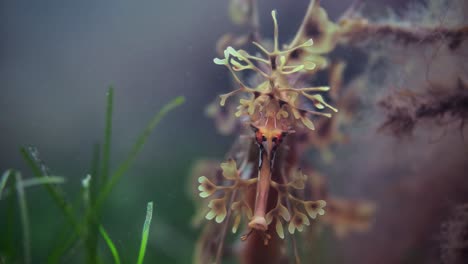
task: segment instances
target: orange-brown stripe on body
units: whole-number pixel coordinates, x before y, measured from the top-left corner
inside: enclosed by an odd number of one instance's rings
[[[284,180],[281,174],[281,168],[287,164],[282,160],[275,160],[280,156],[284,160],[284,155],[276,155],[279,151],[281,143],[287,134],[284,128],[277,126],[276,115],[269,115],[262,126],[250,125],[255,133],[255,142],[259,149],[258,156],[259,164],[258,168],[257,185],[246,193],[246,198],[250,208],[254,208],[253,216],[250,222],[248,223],[249,233],[246,237],[241,254],[241,263],[245,264],[262,263],[279,263],[284,255],[283,248],[284,241],[276,234],[275,219],[267,226],[265,215],[276,206],[278,197],[277,189],[271,188],[271,180],[282,184]]]
[[[256,143],[259,148],[259,163],[258,180],[256,192],[255,206],[253,218],[248,224],[249,228],[256,230],[263,231],[267,230],[267,226],[265,218],[267,211],[266,204],[268,199],[273,165],[278,147],[282,140],[284,131],[276,127],[276,120],[274,116],[267,119],[265,126],[258,127],[251,125],[254,130]]]
[[[271,160],[267,151],[260,151],[261,159],[259,163],[259,168],[258,181],[256,190],[254,212],[253,219],[248,223],[249,228],[262,231],[267,231],[267,226],[265,216],[267,208],[267,203],[270,189],[271,171]]]
[[[254,229],[254,230],[243,244],[243,249],[241,252],[240,263],[244,264],[248,264],[269,263],[274,264],[279,263],[283,256],[283,254],[281,250],[283,242],[276,234],[274,230],[275,221],[273,221],[268,227],[267,233],[271,235],[267,245],[265,245],[266,232]],[[276,190],[270,188],[267,197],[265,204],[265,211],[267,212],[275,207],[277,198],[277,194]],[[255,203],[256,205],[257,191],[258,186],[255,188],[251,188],[246,196],[247,201],[252,208]]]
[[[265,215],[276,206],[278,195],[277,191],[269,186],[271,180],[279,183],[283,182],[280,171],[282,166],[286,165],[283,160],[285,157],[279,152],[279,146],[283,139],[284,135],[282,130],[273,127],[255,127],[256,137],[256,142],[260,150],[259,155],[258,182],[255,188],[251,188],[246,195],[247,202],[251,208],[254,208],[254,215],[248,226],[251,232],[244,243],[240,258],[242,264],[267,263],[280,263],[284,256],[283,247],[284,241],[275,233],[275,219],[268,226],[266,223]]]

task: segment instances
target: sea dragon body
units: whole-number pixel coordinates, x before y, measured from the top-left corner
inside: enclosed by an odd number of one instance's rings
[[[315,129],[311,116],[332,117],[331,113],[323,112],[328,109],[335,113],[339,111],[326,102],[321,94],[330,90],[329,86],[296,88],[300,74],[312,74],[322,67],[323,57],[313,53],[314,40],[304,37],[306,29],[303,25],[292,43],[283,49],[279,48],[276,12],[272,11],[274,26],[274,35],[272,51],[268,51],[263,45],[254,41],[253,44],[259,48],[263,56],[253,56],[243,50],[237,50],[229,46],[224,51],[224,58],[214,58],[214,63],[228,68],[238,88],[231,92],[220,96],[220,105],[225,106],[227,99],[241,94],[237,111],[234,115],[242,120],[244,131],[227,156],[227,161],[221,164],[220,169],[213,169],[216,163],[208,162],[198,165],[194,170],[200,198],[209,198],[201,201],[200,212],[195,218],[194,222],[199,224],[203,218],[217,222],[206,225],[198,242],[194,259],[195,263],[221,263],[222,257],[236,252],[242,263],[287,263],[291,257],[298,263],[299,255],[294,235],[287,238],[291,242],[286,245],[283,225],[287,225],[288,232],[293,235],[297,229],[300,233],[318,216],[323,216],[328,203],[322,177],[316,174],[307,166],[301,170],[301,161],[299,156],[304,144],[303,136]],[[226,248],[223,243],[232,220],[232,233],[237,233],[240,225],[244,222],[245,232],[241,237],[242,242],[235,248]],[[255,86],[250,87],[243,82],[237,73],[246,70],[255,71],[257,79]],[[320,19],[328,21],[326,16],[317,5],[310,5],[304,24],[319,11]],[[293,250],[293,255],[287,252],[290,246]],[[303,172],[311,172],[308,178]],[[335,214],[341,216],[338,209]]]

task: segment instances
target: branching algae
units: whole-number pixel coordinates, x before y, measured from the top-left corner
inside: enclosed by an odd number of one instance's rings
[[[305,19],[295,38],[289,45],[280,46],[278,34],[278,24],[275,10],[271,13],[274,25],[273,43],[261,42],[258,35],[254,35],[252,43],[260,52],[253,55],[244,50],[227,46],[222,53],[223,57],[214,59],[214,63],[226,67],[233,78],[236,88],[231,92],[221,95],[219,104],[241,121],[242,134],[220,166],[215,162],[207,161],[199,162],[194,170],[201,205],[193,223],[199,225],[204,219],[209,220],[197,245],[194,262],[199,263],[221,263],[223,255],[238,254],[242,263],[269,263],[300,262],[298,246],[294,235],[296,231],[302,232],[317,219],[332,224],[339,235],[351,230],[366,228],[373,210],[371,204],[328,198],[323,177],[303,161],[303,153],[306,148],[317,145],[317,141],[309,136],[315,129],[314,121],[332,128],[333,124],[320,122],[313,117],[330,118],[340,110],[327,103],[326,97],[333,98],[335,93],[328,94],[330,86],[304,87],[304,78],[328,66],[327,58],[321,56],[334,48],[334,35],[338,27],[329,21],[324,10],[312,2]],[[241,225],[246,229],[240,238],[242,242],[236,250],[225,247],[224,242],[228,228],[235,234],[239,231]],[[208,112],[218,117],[217,121],[225,132],[230,132],[236,125],[229,117],[219,117],[220,110],[213,104]],[[315,31],[323,29],[325,34],[316,41],[309,35],[317,35]],[[254,77],[247,79],[241,75],[246,71],[253,71]],[[343,70],[343,65],[338,64],[334,67],[337,76]],[[340,75],[332,81],[338,85]],[[316,27],[314,32],[311,28],[310,20]],[[286,237],[285,227],[291,236]]]

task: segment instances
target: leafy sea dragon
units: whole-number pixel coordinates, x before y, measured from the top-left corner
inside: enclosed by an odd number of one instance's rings
[[[311,117],[316,116],[331,118],[331,112],[338,113],[337,109],[327,103],[321,94],[330,90],[329,86],[295,88],[302,74],[311,74],[318,70],[325,59],[318,55],[307,52],[315,44],[312,39],[303,39],[303,28],[290,45],[280,48],[278,38],[278,25],[275,11],[271,12],[274,24],[274,36],[271,49],[253,40],[261,55],[251,55],[243,50],[237,50],[230,46],[225,49],[223,59],[215,58],[214,63],[228,68],[238,89],[220,96],[220,105],[224,107],[229,97],[236,97],[240,99],[234,115],[241,121],[244,132],[227,155],[227,161],[223,162],[218,170],[216,163],[206,161],[195,166],[194,172],[196,176],[199,194],[202,199],[199,212],[193,222],[198,225],[203,219],[212,220],[203,230],[195,251],[194,263],[221,263],[223,256],[232,253],[237,253],[241,263],[285,263],[292,256],[296,263],[300,262],[295,237],[291,236],[289,246],[285,243],[284,225],[293,236],[296,230],[300,232],[319,216],[324,216],[328,206],[322,177],[308,169],[300,170],[301,135],[315,129]],[[232,233],[236,233],[242,223],[245,229],[245,234],[241,236],[242,243],[236,248],[230,250],[223,244],[230,225]],[[237,73],[247,70],[257,73],[250,82],[257,85],[248,86]],[[343,217],[342,203],[336,201],[333,212],[339,217],[329,218],[330,222]],[[288,256],[287,250],[290,246],[294,253]],[[310,177],[306,176],[305,171],[311,172]]]

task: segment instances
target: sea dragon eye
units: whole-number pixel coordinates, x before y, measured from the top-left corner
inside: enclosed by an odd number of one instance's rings
[[[263,148],[263,144],[261,144],[267,140],[267,139],[263,133],[261,132],[259,128],[251,124],[251,129],[253,130],[255,138],[255,143],[261,148]]]

